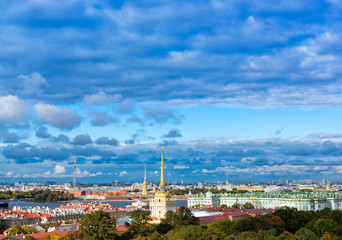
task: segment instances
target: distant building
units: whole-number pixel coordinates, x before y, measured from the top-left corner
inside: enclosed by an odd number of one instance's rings
[[[253,193],[235,193],[213,194],[210,191],[205,194],[198,194],[187,198],[188,207],[192,207],[198,205],[206,205],[219,206],[223,204],[227,205],[228,207],[234,204],[244,204],[248,202],[252,203],[256,209],[266,208],[265,209],[271,208],[274,209],[287,206],[297,208],[298,210],[309,211],[317,211],[326,208],[332,209],[333,210],[338,209],[342,210],[342,192],[298,192],[264,193],[259,192]]]

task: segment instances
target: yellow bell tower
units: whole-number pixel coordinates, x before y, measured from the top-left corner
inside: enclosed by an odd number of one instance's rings
[[[152,218],[156,218],[159,220],[165,217],[166,212],[170,210],[173,211],[176,209],[176,202],[175,200],[171,198],[171,194],[166,191],[165,190],[164,166],[163,157],[163,146],[161,149],[161,175],[159,187],[158,191],[155,194],[153,198],[150,202],[150,206],[151,216]]]

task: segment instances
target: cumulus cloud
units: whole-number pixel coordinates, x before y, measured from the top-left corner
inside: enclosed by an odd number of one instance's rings
[[[41,118],[44,122],[52,125],[63,130],[69,130],[74,128],[79,125],[81,121],[81,117],[77,114],[77,112],[67,107],[62,108],[62,107],[47,104],[41,103],[39,103],[34,106],[34,109],[37,116]]]
[[[122,171],[119,173],[119,177],[122,177],[128,174],[127,171]]]
[[[6,122],[13,123],[18,122],[24,120],[27,114],[28,105],[25,101],[21,100],[16,96],[10,95],[6,95],[8,96],[0,96],[0,110],[1,108],[0,115],[0,122]]]
[[[48,133],[48,129],[44,126],[40,126],[38,130],[36,131],[35,135],[40,138],[47,139],[45,138],[49,138],[52,136]]]
[[[146,118],[160,124],[168,123],[179,124],[181,123],[184,117],[183,115],[176,114],[173,110],[164,108],[156,107],[145,107],[144,110],[145,118]]]
[[[53,141],[60,142],[66,142],[66,143],[70,142],[69,137],[63,134],[59,134],[58,136],[52,138]]]
[[[102,126],[117,122],[120,120],[116,117],[109,116],[106,112],[90,112],[89,115],[91,119],[91,124],[94,126]]]
[[[87,105],[99,104],[110,103],[115,103],[119,100],[121,96],[119,94],[111,95],[101,91],[99,92],[94,94],[86,95],[83,99],[83,103]]]
[[[182,135],[179,129],[171,129],[168,133],[163,136],[166,138],[173,138],[182,137]]]
[[[19,78],[20,79],[23,81],[23,88],[21,92],[20,91],[21,95],[26,96],[31,96],[38,95],[42,93],[42,88],[40,87],[47,86],[48,84],[45,78],[40,74],[36,72],[35,72],[29,75],[20,75]]]
[[[4,88],[10,92],[18,86],[20,79],[13,79],[13,73],[28,72],[45,72],[49,79],[49,91],[44,91],[44,99],[49,102],[55,100],[67,102],[84,95],[84,104],[116,103],[122,99],[131,99],[135,101],[151,101],[196,104],[224,104],[238,106],[274,107],[300,104],[304,106],[331,105],[341,105],[341,99],[339,95],[341,74],[341,56],[339,45],[342,36],[338,20],[339,1],[282,1],[276,6],[257,0],[250,4],[237,1],[228,3],[218,0],[195,3],[191,1],[152,3],[142,5],[135,2],[113,5],[102,2],[95,5],[77,1],[64,1],[58,4],[51,1],[29,1],[18,8],[15,0],[3,7],[7,20],[4,24],[0,40],[4,43],[1,50],[7,63],[20,62],[20,64],[0,64]],[[37,15],[44,15],[44,20],[49,22],[64,18],[64,23],[49,29],[49,34],[42,36],[39,28],[19,23],[28,21]],[[41,88],[45,84],[42,76],[37,73],[22,76],[29,79],[39,79],[29,82]],[[96,19],[96,26],[89,24],[85,26],[80,23],[91,19]],[[29,84],[24,92],[32,93]],[[282,24],[290,18],[292,24]],[[72,59],[72,61],[61,61],[57,59]],[[138,53],[132,58],[132,53]]]
[[[120,113],[124,114],[125,113],[129,113],[133,112],[135,107],[133,101],[128,99],[129,100],[126,100],[120,103],[117,107],[117,112]]]
[[[144,123],[142,119],[136,115],[134,115],[130,116],[127,120],[128,123],[137,123],[141,125],[145,124]]]
[[[180,165],[176,165],[172,168],[177,169],[189,169],[189,166]]]
[[[115,146],[119,145],[118,144],[118,141],[116,139],[107,137],[101,137],[99,138],[94,142],[101,145],[104,144]]]
[[[179,143],[177,141],[173,140],[164,140],[160,143],[158,144],[161,146],[167,146],[176,145]]]
[[[325,139],[331,139],[338,138],[342,138],[342,134],[335,134],[319,133],[315,133],[313,134],[308,134],[307,137],[310,138]]]
[[[93,142],[91,138],[88,134],[79,134],[81,135],[77,135],[74,139],[73,143],[76,145],[84,145],[89,144]]]
[[[67,174],[66,173],[65,167],[60,165],[56,165],[54,169],[54,173],[52,174],[57,175]]]
[[[0,128],[0,139],[2,139],[2,142],[7,143],[18,143],[20,139],[20,137],[18,133],[11,131],[10,131],[6,128]]]

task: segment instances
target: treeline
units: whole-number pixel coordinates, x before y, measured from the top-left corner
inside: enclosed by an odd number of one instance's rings
[[[175,212],[167,212],[166,219],[159,224],[150,224],[150,214],[148,211],[138,210],[133,211],[131,215],[132,221],[128,226],[130,230],[124,233],[118,234],[113,234],[116,230],[110,229],[104,238],[98,235],[93,235],[88,237],[87,233],[84,229],[93,229],[93,225],[90,220],[86,222],[82,219],[81,233],[84,235],[80,239],[117,239],[126,240],[130,239],[143,240],[179,240],[183,239],[192,240],[210,239],[215,240],[245,240],[249,239],[258,240],[281,240],[285,239],[312,240],[328,240],[342,240],[342,211],[325,209],[317,212],[311,212],[297,211],[296,209],[286,208],[277,210],[273,213],[264,216],[248,217],[235,221],[226,220],[210,224],[206,226],[199,225],[199,220],[195,218],[189,209],[185,207],[181,207]],[[89,230],[88,233],[94,234],[98,234],[98,232]],[[99,228],[102,235],[103,233],[103,228]]]
[[[117,233],[116,226],[116,220],[110,217],[109,213],[98,211],[86,214],[81,221],[80,232],[72,232],[65,236],[47,236],[43,239],[66,240],[87,239],[108,240],[112,239],[121,240],[127,240],[131,239],[140,240],[205,240],[209,239],[214,240],[247,240],[247,239],[260,240],[342,240],[342,211],[325,209],[317,212],[311,212],[297,211],[296,209],[286,208],[277,210],[273,213],[264,216],[246,217],[236,221],[226,220],[206,225],[199,225],[199,219],[195,217],[189,209],[185,207],[181,207],[175,212],[168,211],[165,218],[160,224],[151,224],[150,211],[136,210],[131,212],[131,223],[127,225],[128,231],[121,233]]]
[[[36,201],[66,201],[71,200],[75,197],[74,196],[73,194],[61,191],[53,191],[46,189],[48,190],[33,190],[21,192],[17,191],[5,191],[0,193],[0,199],[13,199],[11,198],[20,199],[32,199]]]

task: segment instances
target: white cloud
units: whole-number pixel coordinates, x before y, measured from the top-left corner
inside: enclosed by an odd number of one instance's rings
[[[54,169],[54,175],[59,175],[67,173],[66,172],[65,167],[60,165],[56,165]]]
[[[330,168],[327,166],[316,166],[316,168],[315,166],[313,170],[316,171],[327,170]]]
[[[6,173],[5,176],[8,177],[13,177],[14,173],[13,171],[10,171]]]
[[[61,129],[71,129],[75,127],[80,123],[81,119],[81,118],[77,113],[77,112],[67,107],[62,108],[62,107],[47,104],[41,103],[39,103],[34,106],[34,109],[38,117],[42,118],[44,122],[48,123],[52,125]]]
[[[104,174],[101,172],[96,172],[98,173],[93,173],[89,175],[91,177],[100,176]]]
[[[8,96],[0,96],[0,110],[1,108],[0,115],[0,121],[9,122],[18,122],[24,119],[27,113],[27,104],[25,101],[21,100],[16,96],[10,95],[6,95]]]
[[[121,171],[123,172],[120,172],[119,177],[124,177],[122,176],[129,174],[125,171]]]
[[[188,169],[189,167],[188,166],[180,165],[176,165],[172,168],[177,169]]]

